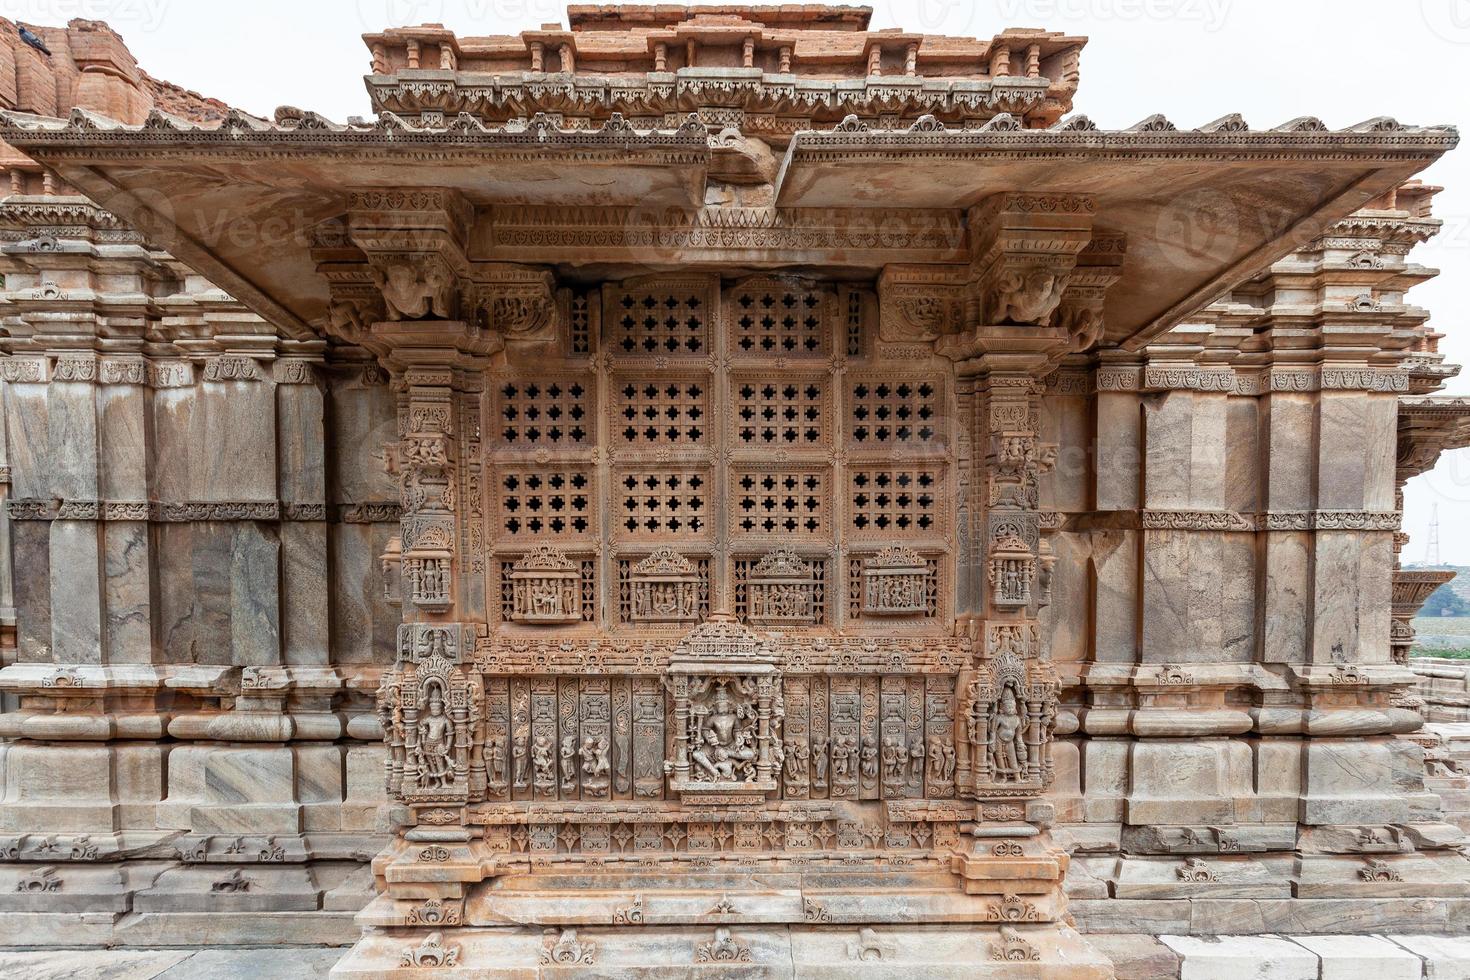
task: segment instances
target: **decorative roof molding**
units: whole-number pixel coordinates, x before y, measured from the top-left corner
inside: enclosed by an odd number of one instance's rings
[[[1350,151],[1355,157],[1375,151],[1394,156],[1406,152],[1443,152],[1458,143],[1458,130],[1448,125],[1367,129],[1357,127],[1337,130],[1280,127],[1266,130],[1249,130],[1235,124],[1239,116],[1231,116],[1194,130],[1180,130],[1158,114],[1124,130],[1099,130],[1083,117],[1075,116],[1050,129],[1014,129],[990,126],[966,128],[912,126],[896,129],[838,127],[828,130],[798,133],[792,143],[791,156],[852,152],[897,151],[931,157],[1012,150],[1017,152],[1072,151],[1096,154],[1153,152],[1174,155],[1207,155],[1213,158],[1296,156],[1327,156]]]
[[[694,161],[703,161],[709,153],[707,129],[694,114],[676,129],[635,130],[617,113],[598,130],[564,129],[540,112],[522,125],[489,128],[472,115],[461,114],[442,125],[421,125],[386,111],[371,123],[356,118],[344,126],[310,113],[275,124],[234,111],[221,123],[207,126],[155,112],[141,125],[128,125],[76,108],[67,120],[0,110],[0,136],[17,147],[44,146],[55,149],[73,145],[109,149],[149,148],[153,153],[162,145],[182,154],[239,156],[243,151],[269,149],[285,152],[309,149],[357,152],[373,148],[433,148],[441,153],[451,148],[546,152],[553,151],[665,152]]]

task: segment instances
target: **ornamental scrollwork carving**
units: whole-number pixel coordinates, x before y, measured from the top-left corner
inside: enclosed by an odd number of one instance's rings
[[[403,948],[399,966],[417,968],[447,968],[456,966],[459,961],[460,949],[458,945],[444,943],[442,933],[436,931],[429,934],[421,943]]]

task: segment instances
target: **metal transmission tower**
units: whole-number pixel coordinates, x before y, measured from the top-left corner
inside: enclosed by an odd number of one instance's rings
[[[1432,507],[1431,519],[1426,547],[1425,564],[1430,567],[1437,567],[1441,565],[1440,542],[1440,528],[1438,516],[1438,506],[1436,502]]]

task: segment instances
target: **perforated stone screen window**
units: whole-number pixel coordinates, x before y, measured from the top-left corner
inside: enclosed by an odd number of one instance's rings
[[[701,469],[638,468],[619,471],[612,489],[616,506],[614,511],[619,530],[632,537],[659,537],[673,535],[701,534],[709,528],[710,514],[709,498],[710,480],[708,473]]]
[[[692,445],[705,443],[709,436],[709,385],[706,380],[651,378],[645,380],[625,379],[614,382],[615,399],[610,427],[615,438],[630,445]]]
[[[496,474],[501,535],[522,541],[543,535],[584,535],[592,530],[595,511],[592,477],[587,470],[575,467],[501,467]]]
[[[558,628],[506,620],[502,566],[546,538],[583,563],[584,619],[627,631],[666,627],[654,617],[629,614],[625,567],[655,548],[667,548],[700,567],[702,614],[714,600],[746,611],[751,565],[773,550],[792,547],[819,571],[816,616],[765,612],[757,617],[780,629],[879,625],[858,615],[847,594],[860,586],[860,565],[849,583],[848,559],[899,544],[930,557],[928,616],[889,617],[882,627],[932,629],[953,574],[945,560],[953,528],[953,382],[949,362],[889,356],[872,322],[873,296],[860,288],[759,276],[733,283],[707,275],[677,274],[570,289],[565,310],[569,335],[561,359],[546,351],[504,363],[487,385],[484,416],[491,614],[513,630]]]
[[[589,290],[579,290],[572,294],[569,307],[569,327],[571,351],[575,354],[589,353],[591,349],[592,321],[592,297]]]
[[[848,441],[854,448],[906,447],[923,447],[937,444],[941,439],[942,396],[940,386],[934,381],[862,377],[851,380],[847,388]]]
[[[812,448],[824,444],[828,412],[826,378],[813,375],[776,376],[751,374],[737,377],[733,384],[734,432],[737,446]]]
[[[605,326],[613,352],[624,356],[705,356],[709,351],[708,324],[711,310],[707,291],[696,286],[685,287],[672,283],[610,291]]]
[[[849,526],[853,531],[864,534],[902,536],[933,533],[940,529],[941,471],[938,466],[892,466],[860,464],[849,469],[847,502]]]
[[[528,450],[565,448],[589,445],[594,441],[596,425],[593,413],[596,404],[593,384],[589,378],[566,377],[562,378],[548,377],[541,380],[514,380],[501,383],[496,389],[497,438],[501,446]]]
[[[824,315],[825,307],[822,294],[814,289],[805,289],[774,281],[766,283],[758,282],[736,288],[730,309],[733,321],[731,335],[732,353],[743,356],[764,356],[783,357],[819,356],[829,349],[828,330]]]
[[[817,536],[827,532],[828,495],[826,470],[821,468],[751,468],[735,469],[731,475],[730,503],[733,532],[738,535]]]
[[[849,357],[856,357],[861,356],[863,349],[863,298],[860,292],[854,290],[847,293],[846,320],[846,352]]]

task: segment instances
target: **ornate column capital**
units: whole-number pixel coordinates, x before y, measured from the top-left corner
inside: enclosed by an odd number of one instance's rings
[[[1033,355],[1045,361],[1094,346],[1102,337],[1104,294],[1120,277],[1125,244],[1120,236],[1093,236],[1093,205],[1089,198],[1071,195],[999,194],[971,208],[967,216],[971,239],[970,261],[964,265],[893,264],[885,267],[879,279],[881,340],[892,343],[934,343],[936,353],[958,362],[998,353]],[[966,373],[984,373],[984,367],[966,367]]]

